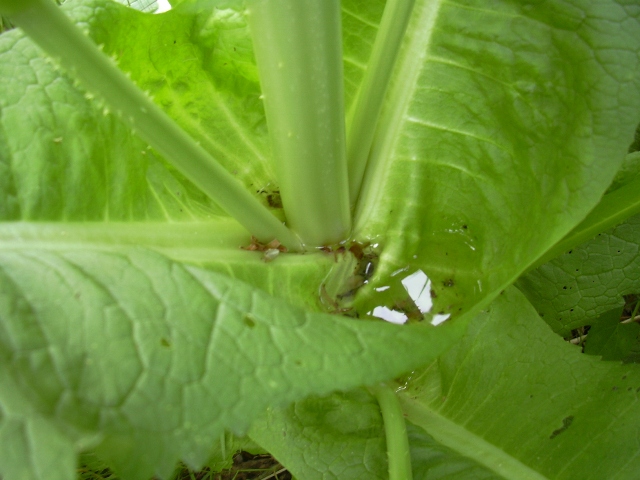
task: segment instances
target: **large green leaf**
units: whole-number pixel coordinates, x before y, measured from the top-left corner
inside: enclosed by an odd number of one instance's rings
[[[385,379],[434,358],[459,336],[463,325],[396,327],[314,313],[333,266],[339,277],[353,277],[353,262],[339,255],[282,255],[266,264],[261,253],[239,250],[251,240],[235,223],[221,218],[219,209],[152,152],[95,99],[57,69],[17,31],[0,35],[0,219],[0,309],[0,467],[5,478],[70,478],[75,451],[92,447],[133,479],[170,471],[178,456],[193,464],[205,462],[209,447],[225,428],[241,431],[266,407]],[[640,29],[633,8],[613,2],[418,1],[376,139],[356,221],[356,238],[379,243],[382,257],[370,290],[355,304],[362,315],[379,305],[411,310],[402,277],[421,272],[431,280],[420,287],[434,298],[433,314],[479,310],[591,210],[612,179],[631,140],[640,104],[636,75]],[[429,441],[419,435],[421,467],[474,454],[469,469],[502,459],[518,473],[558,474],[560,460],[585,462],[580,473],[608,475],[615,470],[597,447],[614,440],[633,459],[631,427],[637,420],[618,397],[636,395],[605,377],[637,379],[637,372],[584,359],[539,325],[529,305],[509,291],[455,352],[413,385],[450,393],[447,401],[427,395],[406,403],[415,421],[425,427],[426,410],[489,454],[485,459],[431,434],[441,443],[429,457]],[[69,0],[64,8],[176,120],[267,203],[277,186],[268,163],[269,149],[248,33],[235,1],[185,0],[169,13],[153,17],[101,0]],[[353,100],[363,74],[384,1],[344,0],[346,104]],[[592,437],[581,454],[566,460],[582,440]],[[612,439],[606,428],[609,418],[621,437]],[[545,464],[526,464],[541,451]],[[468,352],[473,363],[457,362],[462,351]],[[492,379],[498,379],[500,390],[489,391]],[[332,470],[306,462],[318,472]],[[596,416],[598,401],[607,415]],[[506,431],[513,417],[518,429]],[[384,294],[372,289],[391,286]]]
[[[343,390],[395,376],[437,356],[458,337],[463,325],[400,327],[378,322],[362,322],[331,315],[307,312],[275,299],[243,283],[200,268],[186,266],[140,248],[47,251],[24,248],[4,248],[0,254],[0,333],[2,374],[0,432],[4,449],[22,454],[3,458],[0,467],[6,478],[69,479],[68,465],[73,465],[74,449],[93,443],[98,452],[128,478],[141,479],[170,473],[179,457],[194,467],[206,462],[212,445],[226,428],[241,434],[268,405],[286,404],[310,394],[325,394],[337,389]],[[13,435],[20,418],[26,418],[22,435]],[[12,400],[21,394],[24,403]]]
[[[440,443],[492,470],[497,474],[509,479],[540,478],[569,479],[636,478],[640,463],[637,453],[637,426],[639,422],[640,369],[638,365],[603,362],[594,357],[580,353],[580,349],[563,341],[550,330],[520,292],[511,287],[473,321],[467,334],[459,344],[424,371],[413,375],[401,397],[408,419],[422,427]]]
[[[430,279],[436,309],[447,314],[485,304],[520,275],[537,258],[561,238],[598,202],[620,165],[632,140],[640,109],[637,70],[640,27],[636,14],[616,1],[547,2],[418,0],[372,151],[355,224],[356,234],[378,239],[384,246],[379,281],[373,282],[367,302],[392,305],[404,291],[389,284],[389,274],[399,268],[422,269]],[[391,285],[382,295],[372,288]]]

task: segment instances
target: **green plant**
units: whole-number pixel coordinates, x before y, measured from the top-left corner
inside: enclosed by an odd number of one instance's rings
[[[640,17],[631,1],[484,2],[313,0],[181,0],[163,15],[150,15],[104,0],[69,0],[60,8],[45,0],[0,0],[0,11],[61,62],[63,70],[18,29],[0,35],[0,445],[0,473],[5,480],[28,478],[67,479],[74,477],[78,452],[91,451],[124,478],[168,477],[180,459],[191,467],[223,463],[250,438],[300,478],[408,478],[470,478],[634,478],[638,469],[636,434],[640,372],[634,362],[638,328],[619,326],[608,312],[638,290],[638,156],[633,138],[640,105],[640,85],[635,75],[640,47]],[[585,353],[562,338],[588,325]],[[65,25],[67,15],[109,56],[101,60],[90,42]],[[288,27],[312,39],[286,53]],[[285,69],[299,101],[289,102],[278,69]],[[318,8],[322,23],[309,23],[301,6]],[[384,316],[404,319],[402,327],[373,319]],[[297,71],[299,66],[316,84],[309,90]],[[256,40],[256,64],[245,8]],[[133,86],[108,57],[154,100]],[[385,428],[392,458],[386,462]]]

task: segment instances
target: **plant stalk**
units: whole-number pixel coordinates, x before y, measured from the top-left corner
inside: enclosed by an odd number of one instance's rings
[[[385,430],[389,467],[389,480],[412,480],[412,472],[410,451],[404,416],[398,397],[392,388],[387,385],[378,385],[373,387],[369,387],[370,392],[375,396],[381,408]]]
[[[187,134],[123,73],[116,66],[99,48],[70,21],[57,5],[50,0],[0,0],[0,12],[5,13],[37,44],[82,82],[88,90],[103,97],[109,107],[121,116],[122,120],[132,127],[136,133],[169,161],[182,173],[257,238],[265,243],[275,238],[292,250],[302,249],[300,240],[287,228],[264,206],[245,189],[243,185]]]
[[[247,12],[260,78],[276,173],[278,177],[281,196],[289,224],[300,236],[305,243],[314,246],[333,244],[346,239],[351,227],[345,133],[340,0],[249,0]]]
[[[351,111],[350,118],[347,124],[347,156],[349,168],[349,188],[351,205],[355,205],[358,198],[377,124],[393,70],[413,8],[415,0],[388,0],[386,4],[364,78]]]

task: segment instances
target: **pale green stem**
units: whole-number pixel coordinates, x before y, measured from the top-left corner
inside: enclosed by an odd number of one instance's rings
[[[336,243],[346,239],[351,229],[345,139],[340,2],[336,0],[249,0],[247,12],[258,67],[274,161],[282,200],[289,226],[300,235],[305,244],[316,246]]]
[[[530,267],[529,271],[534,269],[575,247],[593,238],[598,234],[614,227],[633,215],[640,213],[640,177],[630,183],[610,193],[603,196],[600,202],[589,214],[585,219]]]
[[[380,112],[383,104],[390,79],[414,5],[415,0],[388,0],[386,5],[368,64],[364,78],[351,111],[350,119],[347,123],[347,156],[349,168],[349,181],[350,201],[353,206],[358,198]]]
[[[283,244],[294,250],[302,248],[299,239],[287,228],[234,177],[218,163],[140,90],[90,39],[79,30],[51,0],[0,0],[0,12],[5,13],[14,22],[46,52],[57,60],[85,85],[88,90],[103,97],[109,106],[147,142],[258,239],[267,242],[276,238]]]
[[[389,467],[389,480],[411,480],[412,476],[411,457],[404,416],[399,400],[394,390],[386,384],[368,388],[376,398],[380,406],[383,418],[386,438]]]

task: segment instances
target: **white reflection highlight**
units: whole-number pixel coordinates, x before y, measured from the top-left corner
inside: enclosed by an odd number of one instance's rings
[[[419,269],[401,280],[403,287],[420,312],[423,314],[429,314],[433,308],[433,300],[431,294],[432,283],[424,271]],[[405,313],[391,309],[385,306],[378,306],[368,314],[395,324],[403,324],[409,319]],[[439,325],[450,318],[450,314],[438,313],[432,315],[430,323],[435,326]],[[409,269],[405,268],[394,271],[393,276]],[[374,289],[378,291],[388,290],[389,286],[385,286]]]
[[[442,323],[448,319],[451,315],[449,314],[437,314],[432,318],[431,323],[432,325],[436,326]]]
[[[382,306],[378,306],[371,312],[368,314],[376,317],[395,324],[403,324],[407,321],[408,317],[403,313],[398,311],[392,310],[387,307]]]
[[[407,292],[418,308],[423,313],[427,313],[433,308],[433,303],[430,292],[431,286],[431,281],[422,270],[419,270],[404,278],[401,282]]]
[[[158,5],[157,9],[154,13],[158,14],[161,13],[171,10],[171,6],[168,1],[169,0],[157,0],[157,5]]]

